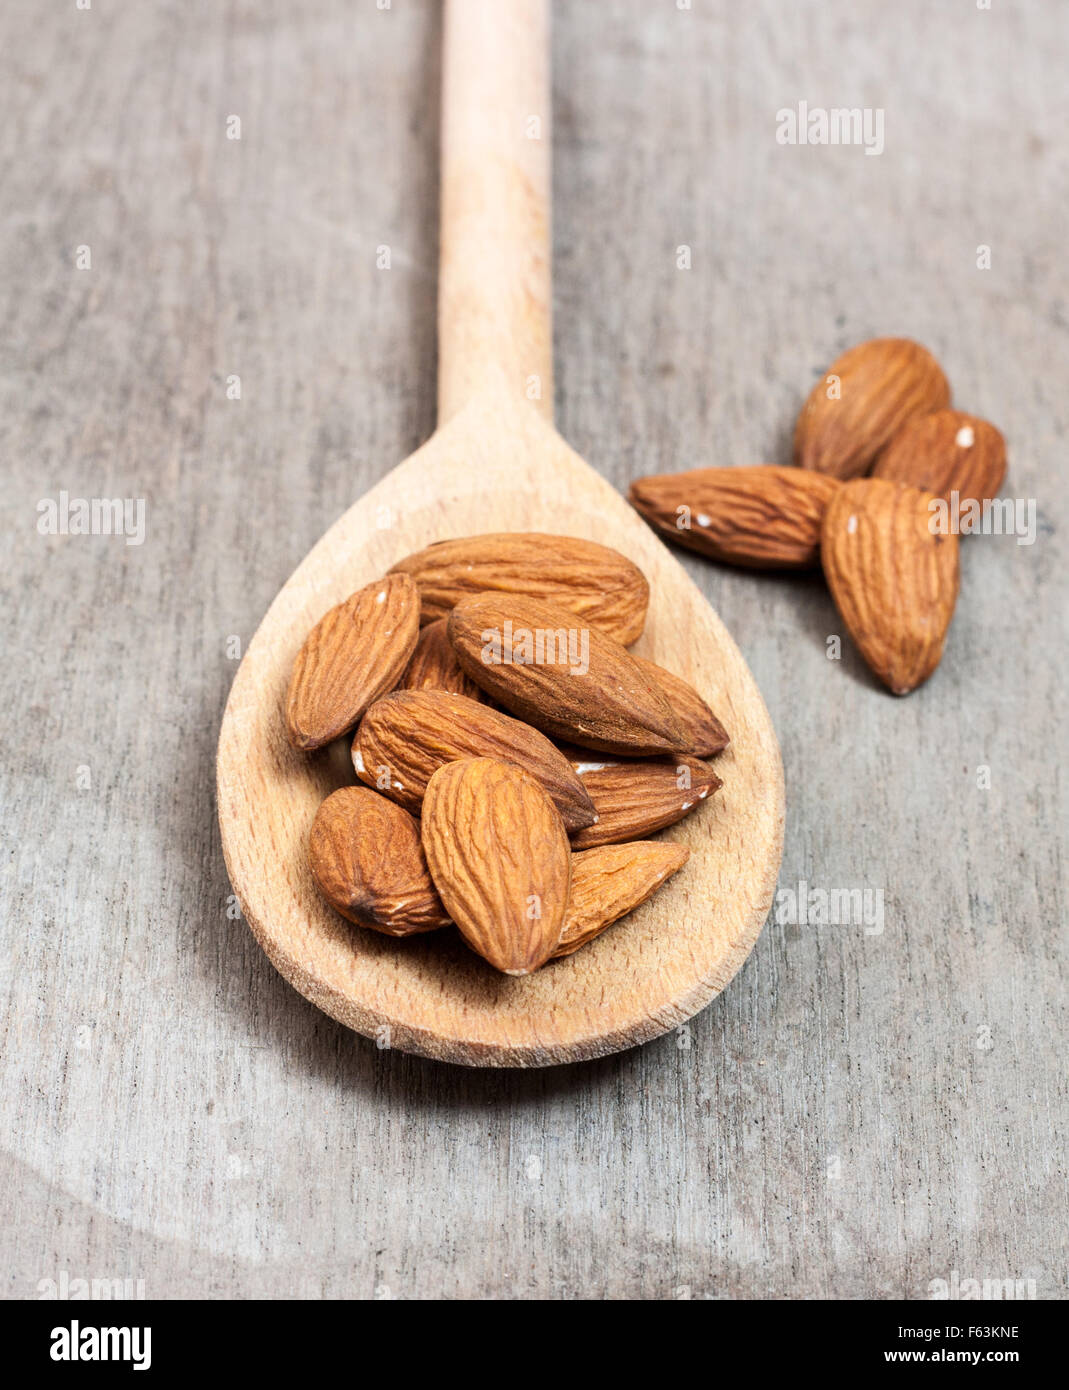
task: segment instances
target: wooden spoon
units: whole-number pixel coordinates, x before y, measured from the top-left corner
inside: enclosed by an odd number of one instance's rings
[[[780,754],[765,705],[738,648],[681,567],[617,493],[552,428],[549,188],[550,113],[546,0],[450,0],[446,13],[443,87],[441,253],[439,287],[439,426],[433,437],[350,508],[311,551],[274,600],[239,668],[224,715],[218,753],[218,810],[227,868],[245,917],[273,964],[307,998],[341,1022],[389,1047],[472,1066],[540,1066],[591,1058],[641,1043],[683,1023],[722,990],[748,956],[768,912],[780,863],[784,804]],[[582,950],[524,978],[502,977],[448,930],[399,942],[349,924],[320,900],[307,865],[307,837],[318,803],[338,785],[355,780],[344,747],[301,755],[286,742],[283,711],[291,667],[306,634],[324,612],[406,555],[438,539],[510,529],[588,537],[618,548],[643,568],[653,591],[649,622],[635,650],[681,674],[706,696],[731,733],[731,748],[715,762],[724,789],[667,834],[691,847],[691,861],[651,901]]]

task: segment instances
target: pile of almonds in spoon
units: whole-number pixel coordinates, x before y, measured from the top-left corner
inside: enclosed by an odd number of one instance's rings
[[[289,741],[309,753],[354,730],[351,756],[360,785],[341,788],[321,803],[308,843],[312,875],[324,900],[349,920],[394,938],[456,925],[469,945],[501,972],[524,976],[553,958],[571,954],[651,896],[689,858],[686,846],[643,838],[687,816],[722,785],[708,761],[728,746],[728,734],[705,701],[684,679],[626,650],[643,632],[649,600],[649,585],[639,569],[615,549],[571,537],[505,533],[444,541],[408,558],[328,612],[307,636],[294,665],[285,712]]]

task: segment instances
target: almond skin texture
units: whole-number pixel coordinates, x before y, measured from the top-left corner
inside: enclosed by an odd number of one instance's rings
[[[632,656],[648,677],[661,688],[685,734],[691,753],[698,758],[714,756],[728,746],[730,740],[727,732],[708,705],[690,684],[675,674],[642,657]]]
[[[939,664],[959,589],[958,536],[932,532],[928,493],[883,479],[869,478],[848,483],[833,501],[825,517],[822,545],[824,571],[833,597],[846,626],[869,666],[895,694],[906,694],[927,679]]]
[[[594,627],[578,627],[574,614],[539,600],[489,593],[464,599],[452,610],[447,631],[460,663],[470,677],[508,710],[543,731],[586,747],[629,754],[651,754],[690,747],[687,738],[663,694],[624,647]]]
[[[625,646],[635,642],[643,630],[649,599],[649,586],[642,572],[619,552],[591,541],[538,533],[496,533],[440,542],[394,565],[392,572],[410,573],[421,591],[423,624],[445,617],[464,596],[490,591],[540,598],[565,609],[603,631]]]
[[[365,788],[347,787],[337,790],[322,803],[313,822],[309,843],[310,868],[320,893],[333,908],[349,920],[390,936],[400,937],[427,932],[447,925],[449,920],[431,880],[421,846],[419,825],[406,811]]]
[[[295,748],[308,751],[320,748],[353,727],[374,700],[397,685],[414,651],[419,633],[419,596],[414,582],[406,575],[389,576],[358,591],[324,615],[308,635],[296,659],[287,697],[286,722],[288,737]]]
[[[818,472],[770,465],[698,469],[670,475],[650,475],[631,484],[630,503],[664,538],[725,563],[754,568],[803,568],[818,564],[821,523],[827,503],[838,487],[837,480]]]
[[[489,757],[525,768],[549,794],[569,830],[590,826],[595,820],[594,807],[580,780],[564,756],[543,734],[514,718],[459,695],[426,691],[396,691],[375,703],[363,718],[352,745],[353,762],[360,779],[418,815],[430,779],[439,766],[462,759]]]
[[[629,844],[604,846],[573,854],[570,904],[554,958],[570,955],[649,898],[666,880],[686,863],[690,852],[685,846],[656,842],[637,842]]]
[[[868,472],[880,451],[910,419],[947,408],[950,403],[950,387],[937,361],[924,347],[908,339],[884,338],[871,340],[849,349],[822,375],[802,409],[796,424],[794,458],[796,465],[847,480]],[[839,396],[829,397],[829,376],[838,378]]]
[[[1006,442],[1000,431],[987,421],[960,411],[943,410],[911,421],[898,431],[880,456],[873,470],[873,476],[908,484],[950,501],[950,492],[957,491],[961,500],[974,499],[981,502],[997,496],[1006,472]]]
[[[422,817],[422,841],[430,871],[445,906],[470,946],[498,969],[509,975],[526,975],[547,961],[558,945],[570,897],[571,853],[559,813],[536,780],[521,768],[489,759],[452,762],[435,772],[427,788]]]
[[[460,666],[447,635],[446,619],[438,619],[422,629],[412,658],[399,684],[399,689],[416,690],[431,690],[462,695],[483,704],[487,699],[484,693],[466,674]]]
[[[594,757],[582,749],[564,748],[564,752],[580,776],[598,815],[597,823],[572,835],[572,847],[578,850],[642,839],[681,820],[721,787],[722,781],[708,764],[691,757],[627,760]]]

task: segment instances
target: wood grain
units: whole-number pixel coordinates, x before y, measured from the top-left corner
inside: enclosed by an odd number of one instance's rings
[[[1067,523],[1063,208],[1068,205],[1064,22],[1058,6],[833,0],[819,6],[696,0],[689,12],[640,0],[557,6],[554,51],[556,414],[563,433],[616,489],[650,470],[788,459],[795,415],[818,373],[850,344],[879,333],[908,333],[937,352],[962,407],[998,424],[1010,447],[1006,494],[1038,501],[1036,544],[983,536],[962,540],[962,593],[939,672],[905,701],[881,691],[845,638],[841,661],[827,660],[827,637],[842,632],[820,577],[756,576],[680,557],[740,643],[779,731],[790,797],[781,885],[882,889],[883,932],[772,920],[730,988],[681,1032],[594,1062],[542,1071],[464,1070],[377,1048],[301,1000],[227,908],[230,891],[215,826],[213,751],[236,660],[285,578],[336,517],[434,430],[439,7],[396,0],[389,11],[333,0],[54,5],[12,0],[0,8],[4,140],[0,144],[0,451],[7,550],[2,575],[5,874],[0,1110],[3,1292],[33,1299],[43,1278],[141,1277],[149,1296],[238,1297],[924,1297],[936,1277],[1032,1277],[1040,1297],[1066,1296],[1065,781],[1059,749],[1067,626],[1059,544]],[[798,100],[884,106],[886,151],[779,147],[774,114]],[[146,499],[146,541],[38,534],[36,505],[60,493]],[[229,113],[242,115],[242,141],[224,138]],[[82,243],[92,244],[92,271],[72,266]],[[229,374],[242,375],[242,400],[225,399]]]

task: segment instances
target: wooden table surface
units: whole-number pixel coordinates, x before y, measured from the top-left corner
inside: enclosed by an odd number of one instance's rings
[[[94,0],[90,7],[9,0],[0,13],[0,297],[0,450],[4,471],[4,754],[3,1281],[8,1296],[37,1298],[42,1280],[134,1278],[149,1297],[927,1297],[934,1279],[1033,1279],[1039,1298],[1066,1294],[1065,802],[1063,789],[1066,598],[1055,550],[1066,523],[1067,303],[1065,270],[1069,17],[1056,2],[785,0],[604,0],[558,4],[554,39],[557,423],[577,449],[619,487],[650,471],[787,459],[794,415],[819,372],[848,344],[883,333],[918,337],[941,357],[960,405],[995,420],[1011,443],[1006,494],[1038,506],[1034,545],[992,535],[963,541],[963,587],[944,662],[929,684],[904,701],[879,690],[851,647],[826,655],[840,622],[819,577],[762,577],[683,559],[746,653],[779,729],[789,809],[781,888],[866,890],[883,927],[790,922],[785,897],[729,990],[677,1035],[592,1064],[532,1073],[464,1071],[378,1049],[317,1012],[277,976],[229,906],[214,810],[213,761],[220,716],[239,655],[275,592],[324,528],[434,428],[438,8],[429,2]],[[803,102],[884,110],[884,151],[778,144],[777,112]],[[145,536],[41,534],[42,504],[61,497],[143,500]]]

